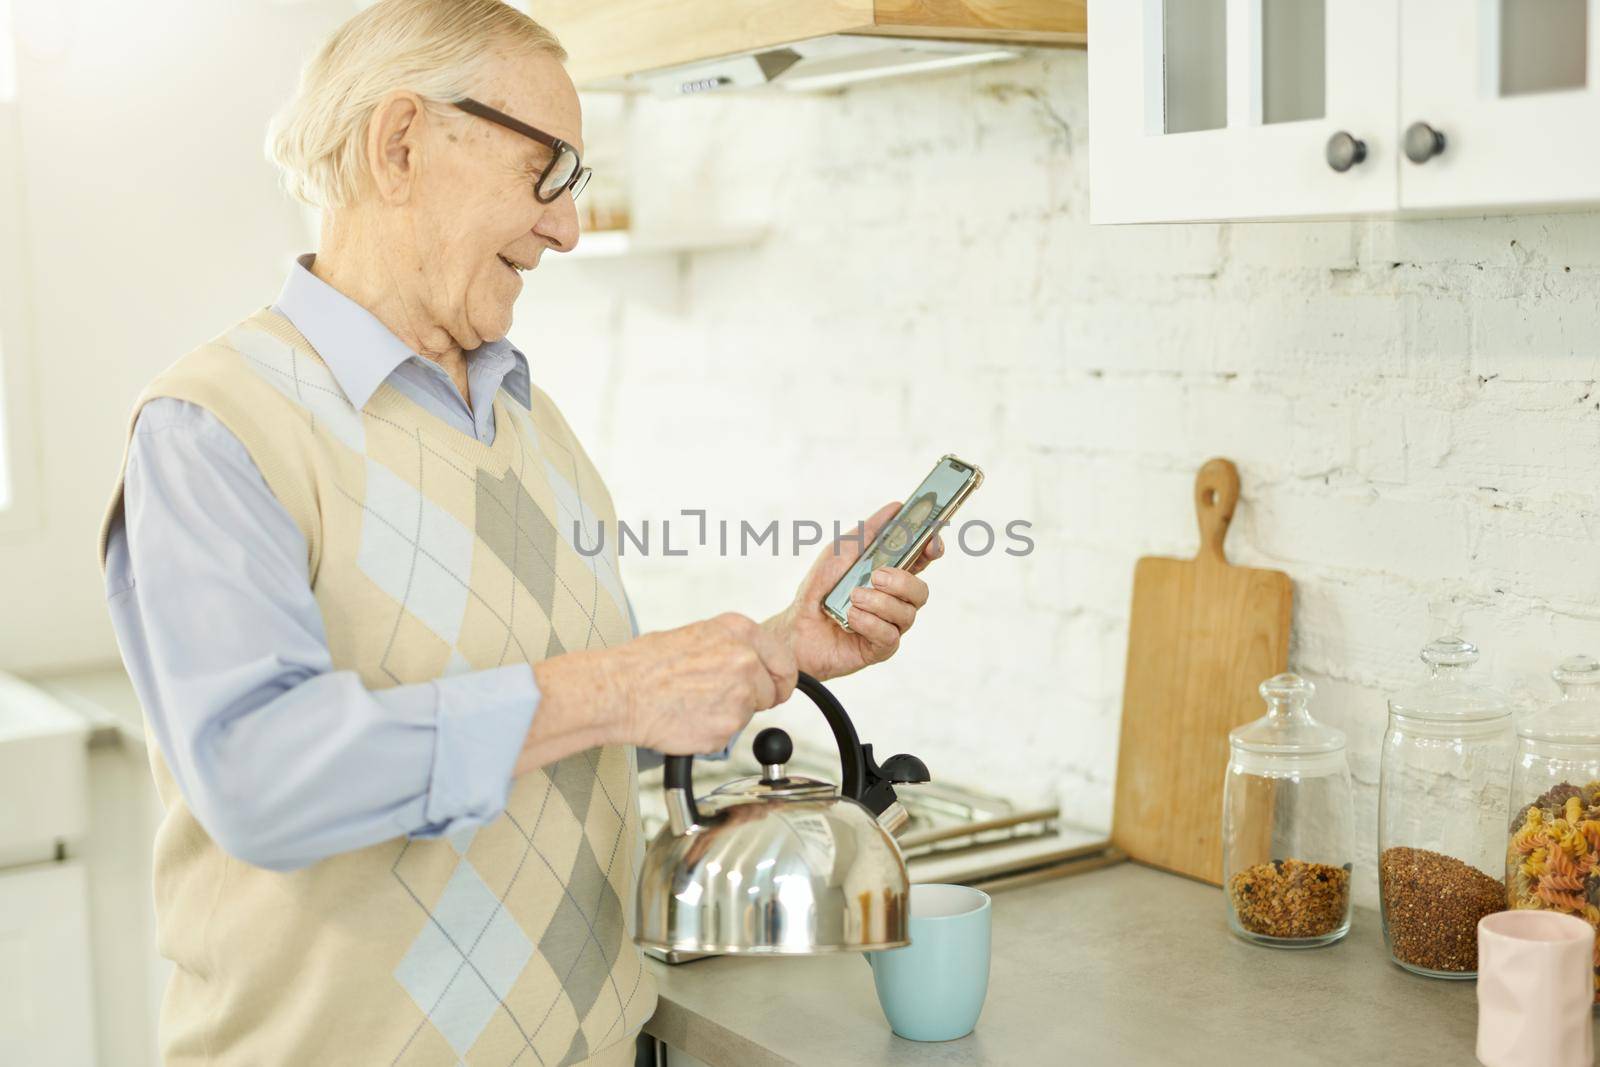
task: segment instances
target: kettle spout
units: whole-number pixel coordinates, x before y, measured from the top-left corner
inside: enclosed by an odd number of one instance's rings
[[[896,799],[877,816],[877,821],[892,837],[898,837],[909,822],[909,815],[902,803]]]
[[[860,745],[863,766],[865,787],[858,799],[874,814],[881,826],[893,836],[897,836],[909,821],[909,816],[897,797],[894,784],[911,784],[927,782],[930,778],[926,765],[916,757],[905,754],[893,755],[881,768],[873,757],[871,744]]]

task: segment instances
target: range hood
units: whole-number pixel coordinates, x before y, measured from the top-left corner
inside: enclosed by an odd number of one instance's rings
[[[533,15],[553,31],[569,52],[568,69],[580,88],[646,90],[673,96],[723,90],[824,89],[851,82],[1014,58],[1025,47],[1082,46],[1086,40],[1086,0],[543,0],[531,6]]]
[[[732,89],[778,88],[793,91],[818,91],[860,81],[1012,59],[1021,54],[1017,48],[984,43],[919,40],[860,35],[837,35],[794,42],[788,45],[626,76],[602,88],[644,88],[660,96],[678,96]]]

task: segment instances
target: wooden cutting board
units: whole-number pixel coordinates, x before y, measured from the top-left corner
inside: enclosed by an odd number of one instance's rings
[[[1192,561],[1151,556],[1140,559],[1135,568],[1112,833],[1113,843],[1137,861],[1219,885],[1222,873],[1221,812],[1229,730],[1266,712],[1256,688],[1264,680],[1287,669],[1293,586],[1284,572],[1233,566],[1224,555],[1224,540],[1239,497],[1239,475],[1233,462],[1219,458],[1208,461],[1196,476],[1194,495],[1201,536],[1199,553]]]

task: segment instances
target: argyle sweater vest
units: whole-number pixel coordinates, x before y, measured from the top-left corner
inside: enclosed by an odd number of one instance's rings
[[[635,871],[641,850],[634,751],[625,745],[591,749],[516,779],[503,815],[471,834],[432,840],[398,838],[283,874],[254,867],[222,852],[191,813],[152,738],[149,757],[166,814],[156,837],[154,885],[161,951],[177,965],[162,1010],[162,1045],[169,1064],[632,1065],[635,1037],[656,1006],[656,987],[631,939]],[[374,689],[624,642],[631,631],[612,538],[598,554],[599,524],[615,525],[611,501],[599,475],[548,396],[534,389],[531,412],[498,394],[491,446],[460,433],[385,383],[362,410],[354,408],[312,346],[283,317],[265,309],[174,364],[140,398],[175,397],[205,407],[244,444],[266,482],[307,538],[309,581],[323,617],[335,668],[353,670]],[[120,479],[106,523],[121,505]]]

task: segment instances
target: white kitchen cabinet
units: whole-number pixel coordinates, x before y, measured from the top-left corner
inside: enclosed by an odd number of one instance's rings
[[[159,954],[152,890],[152,844],[164,815],[150,772],[140,705],[126,673],[118,666],[61,674],[38,684],[46,693],[94,725],[88,750],[89,819],[87,832],[71,850],[86,875],[92,982],[93,1033],[100,1052],[99,1062],[110,1067],[153,1067],[161,1062],[158,1047],[158,1012],[173,966]],[[11,1063],[0,1054],[0,1066]]]
[[[88,906],[84,868],[74,861],[20,868],[0,873],[0,1063],[44,1067],[84,1067],[96,1063],[93,995],[90,966]]]
[[[1102,223],[1418,215],[1541,209],[1600,202],[1600,24],[1599,0],[1091,0],[1089,53],[1091,222]]]
[[[35,686],[0,671],[0,868],[35,862],[55,856],[63,842],[77,841],[85,834],[88,819],[87,748],[88,726],[83,717]]]
[[[1600,1],[1578,0],[1403,0],[1401,26],[1402,51],[1399,120],[1402,137],[1412,128],[1422,162],[1403,161],[1400,167],[1400,207],[1421,212],[1518,207],[1556,207],[1600,200],[1600,18]],[[1443,136],[1442,151],[1426,155],[1428,128]]]
[[[1091,0],[1089,45],[1091,220],[1100,223],[1337,216],[1392,210],[1397,198],[1395,117],[1399,0]],[[1364,158],[1340,172],[1327,162],[1328,140],[1342,133],[1364,145]]]

